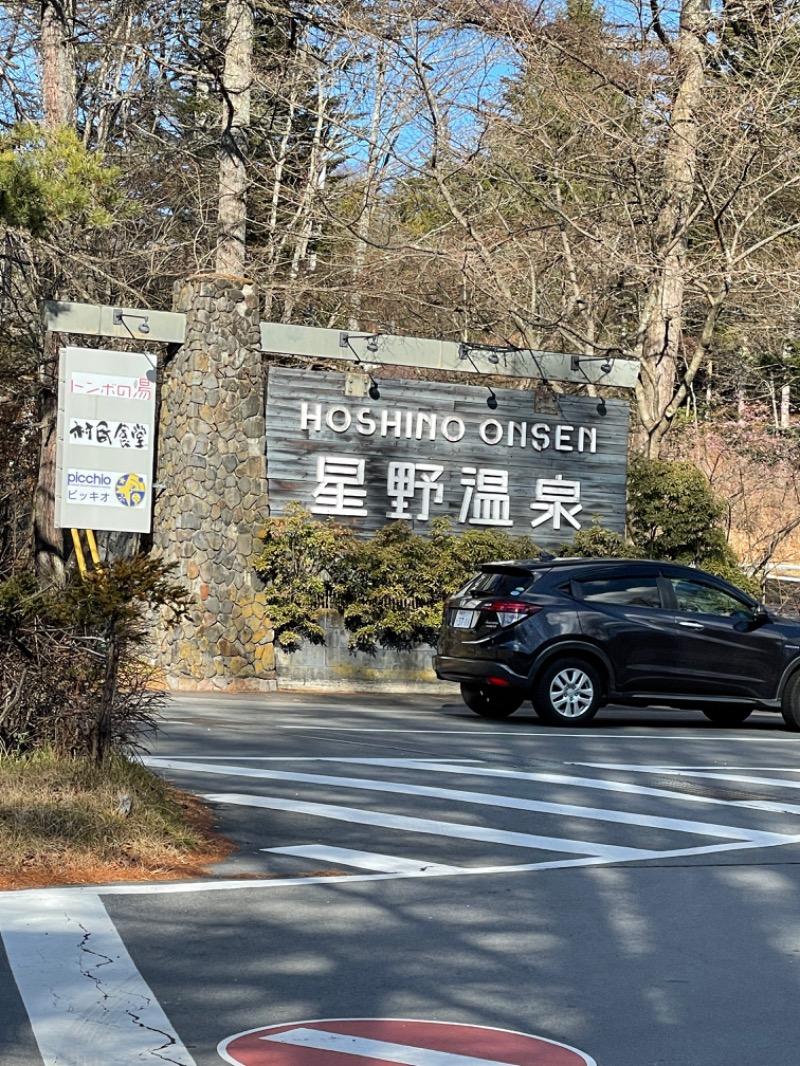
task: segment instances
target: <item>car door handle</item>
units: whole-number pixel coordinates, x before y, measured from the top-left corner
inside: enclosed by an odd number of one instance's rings
[[[679,626],[692,629],[701,630],[705,627],[700,623],[695,622],[691,621],[686,621],[682,620],[678,622]]]

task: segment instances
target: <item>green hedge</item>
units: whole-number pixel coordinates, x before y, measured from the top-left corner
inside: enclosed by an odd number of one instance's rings
[[[420,643],[434,644],[445,598],[457,590],[482,563],[490,559],[538,557],[540,548],[529,538],[513,537],[501,530],[473,530],[457,535],[451,533],[447,519],[434,520],[429,537],[414,534],[403,521],[387,525],[370,540],[358,539],[350,529],[330,519],[319,521],[298,505],[291,506],[285,517],[268,520],[262,535],[265,545],[254,566],[266,585],[270,617],[279,646],[294,650],[303,640],[322,641],[322,631],[315,619],[320,607],[338,609],[350,634],[350,647],[369,650],[381,645],[407,647]]]

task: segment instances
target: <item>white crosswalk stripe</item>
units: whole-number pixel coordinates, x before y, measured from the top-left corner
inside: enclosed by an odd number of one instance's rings
[[[419,860],[404,859],[400,857],[328,845],[299,845],[261,849],[271,854],[283,854],[325,862],[329,862],[365,870],[372,870],[380,872],[411,872],[437,874],[463,872],[460,867]]]
[[[170,764],[169,760],[161,760],[161,768],[173,768],[177,765],[194,771],[231,776],[244,776],[261,780],[273,780],[332,786],[345,789],[366,790],[446,800],[450,802],[499,807],[510,810],[521,810],[576,818],[692,833],[696,835],[727,839],[752,840],[756,837],[760,843],[786,843],[785,838],[779,835],[758,833],[737,827],[647,815],[639,815],[629,812],[534,800],[424,785],[403,784],[379,780],[272,770],[262,768],[222,767],[194,763],[186,764]]]
[[[651,852],[636,848],[604,845],[600,843],[493,829],[480,826],[389,814],[328,804],[236,793],[206,794],[205,799],[214,802],[274,810],[278,810],[364,825],[487,843],[496,843],[508,846],[600,857],[608,861],[628,860],[650,856]]]
[[[442,760],[375,758],[300,759],[296,770],[284,759],[258,759],[256,764],[184,758],[155,758],[146,760],[151,768],[250,781],[252,791],[209,792],[205,798],[214,803],[287,813],[414,836],[416,855],[395,855],[362,848],[309,842],[261,849],[264,854],[309,860],[372,872],[376,876],[442,876],[494,871],[547,869],[706,854],[756,847],[771,847],[800,842],[800,832],[776,832],[753,821],[764,822],[763,814],[800,815],[800,806],[763,800],[759,797],[728,799],[613,779],[615,771],[649,772],[655,768],[619,765],[591,768],[611,771],[598,778],[560,772],[518,770]],[[418,843],[428,837],[499,848],[525,849],[554,854],[536,862],[478,865],[462,857],[455,863],[441,860]],[[526,817],[525,831],[448,817],[450,806],[455,811],[466,808],[495,808],[499,814],[541,815],[549,827],[556,818],[570,830],[562,833],[530,831],[530,817]],[[392,798],[398,803],[428,800],[447,805],[445,813],[431,818],[380,809],[378,801],[367,808],[336,800],[363,792]],[[609,794],[609,805],[595,806],[481,790],[473,786],[481,780],[516,789],[529,785],[549,796],[557,786],[560,798],[565,792]],[[584,829],[593,823],[605,824],[611,834],[658,832],[653,841],[593,839]],[[714,816],[726,811],[724,821],[675,817],[686,804],[703,804]],[[470,778],[471,789],[428,784],[431,775]],[[285,796],[262,793],[265,785],[303,785],[302,793]],[[781,780],[738,774],[736,781],[776,785]],[[652,800],[669,801],[670,813],[654,813]],[[353,769],[369,766],[373,777],[355,776]],[[310,772],[309,764],[325,763],[324,772]],[[403,771],[403,780],[392,779],[392,771]],[[699,838],[707,843],[691,842],[686,838]],[[663,777],[669,768],[656,768]]]
[[[33,1026],[43,1066],[131,1066],[135,1063],[169,1063],[175,1066],[195,1066],[195,1062],[135,965],[99,895],[91,889],[65,889],[4,892],[0,918],[0,933],[22,1001]],[[9,1063],[0,1049],[0,1061]]]

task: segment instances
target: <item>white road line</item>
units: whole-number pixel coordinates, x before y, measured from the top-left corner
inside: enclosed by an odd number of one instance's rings
[[[269,762],[310,762],[337,763],[354,761],[347,755],[332,757],[306,756],[229,756],[225,755],[215,756],[202,755],[202,763],[227,762],[252,762],[256,763]],[[141,762],[147,766],[159,765],[165,762],[183,764],[187,762],[197,762],[197,755],[161,757],[145,755],[139,757]],[[360,765],[392,766],[396,763],[396,759],[386,758],[363,758],[358,760]],[[434,763],[451,763],[451,758],[415,759],[417,765],[428,765]],[[474,760],[463,759],[464,764],[468,764]]]
[[[272,780],[331,786],[342,789],[365,790],[400,795],[417,796],[474,805],[526,811],[587,820],[651,828],[725,839],[757,841],[763,843],[786,843],[785,835],[770,834],[738,827],[664,817],[643,815],[602,808],[592,808],[476,792],[376,780],[304,773],[300,772],[214,764],[177,762],[169,759],[153,759],[149,765],[161,769],[180,769],[226,776],[239,776],[257,780]]]
[[[433,763],[417,759],[389,759],[381,765],[403,769],[425,769],[431,772],[550,783],[572,787],[626,794],[661,797],[683,802],[738,808],[796,813],[791,807],[765,805],[759,801],[736,801],[676,792],[672,790],[594,778],[588,778],[544,772],[520,771],[463,764]],[[351,757],[344,757],[334,761],[357,765],[370,761]]]
[[[418,1047],[405,1045],[342,1034],[300,1027],[280,1033],[259,1038],[265,1041],[297,1047],[362,1057],[403,1066],[504,1066],[497,1060],[489,1060]]]
[[[0,904],[0,934],[45,1066],[130,1066],[134,1063],[185,1066],[197,1066],[175,1031],[147,984],[137,970],[95,889],[79,893],[68,889],[2,893]]]
[[[292,888],[301,885],[335,889],[353,883],[368,883],[385,880],[408,880],[430,875],[409,871],[394,873],[371,873],[321,877],[309,876],[290,878],[277,878],[272,876],[261,879],[204,880],[196,882],[162,882],[123,884],[116,883],[100,886],[70,888],[57,891],[77,895],[125,896],[130,895],[181,895],[179,894]],[[611,860],[600,857],[583,857],[576,859],[563,859],[521,864],[453,868],[452,873],[442,871],[434,872],[432,876],[476,876],[547,871],[608,865]],[[696,857],[752,849],[750,842],[732,842],[724,844],[646,852],[619,861],[638,861],[655,860],[662,862],[675,858]],[[3,908],[10,898],[20,896],[23,907],[29,907],[35,893],[31,889],[2,893]],[[800,834],[786,839],[786,844],[800,844]],[[93,1063],[81,1063],[80,1066],[94,1066]],[[781,846],[775,843],[764,846],[772,847]],[[0,910],[0,926],[2,923],[2,910]]]
[[[722,767],[718,764],[711,765],[663,766],[655,766],[649,763],[646,768],[653,771],[670,772],[682,770],[691,771],[711,771],[719,773],[725,772],[730,773],[734,771],[753,771],[796,774],[800,773],[800,767],[777,766],[755,767],[751,765],[743,766],[728,766]],[[565,766],[597,767],[602,768],[612,764],[599,764],[588,762],[564,762]],[[619,764],[619,765],[627,768],[627,764]],[[330,761],[342,761],[337,758]],[[451,761],[449,760],[435,760],[439,761]]]
[[[693,803],[792,814],[800,813],[800,808],[793,805],[766,801],[725,800],[720,798],[683,793],[672,790],[603,779],[542,772],[520,771],[486,767],[436,763],[423,765],[431,773],[440,773],[491,777],[514,780],[534,781],[564,785],[571,787],[628,794],[668,798],[683,803]],[[422,768],[423,764],[412,760],[396,760],[394,765],[399,768]],[[353,764],[360,763],[358,757],[345,760]],[[616,770],[629,769],[625,764],[618,764]],[[593,766],[597,764],[569,764]],[[649,766],[641,770],[651,770]]]
[[[387,855],[333,846],[319,845],[303,845],[260,849],[264,853],[291,855],[323,862],[330,862],[362,869],[383,872],[415,872],[421,874],[461,873],[464,868],[420,860],[413,860]]]
[[[757,784],[793,790],[800,790],[800,781],[784,780],[763,777],[731,772],[727,770],[716,769],[712,772],[705,768],[690,768],[684,769],[664,766],[615,764],[599,764],[573,763],[578,766],[590,766],[600,769],[614,770],[618,771],[624,770],[636,773],[653,774],[686,778],[710,779],[716,781],[727,781],[735,783]]]
[[[317,724],[299,720],[295,723],[287,724],[270,722],[270,728],[281,728],[297,732],[301,731],[318,730],[330,732],[357,733],[415,734],[421,737],[438,735],[480,738],[487,736],[500,736],[522,741],[529,740],[538,743],[551,739],[592,740],[605,739],[619,742],[622,737],[627,742],[632,740],[659,741],[687,740],[686,732],[670,734],[665,733],[655,727],[651,734],[631,734],[616,732],[608,735],[583,729],[579,732],[571,730],[566,733],[560,733],[545,729],[535,732],[522,732],[520,727],[502,730],[490,730],[480,727],[481,723],[477,721],[472,729],[454,729],[438,730],[421,728],[367,727],[358,726],[354,727],[337,726],[323,723]],[[725,743],[745,743],[749,746],[759,743],[780,743],[785,745],[791,738],[785,731],[774,736],[749,733],[737,735],[728,732],[724,737]],[[718,746],[721,739],[719,730],[708,729],[697,733],[692,730],[691,739],[694,744],[709,740]]]
[[[695,769],[687,770],[665,767],[640,766],[621,764],[574,763],[570,765],[591,767],[601,769],[628,771],[635,773],[655,774],[661,776],[673,776],[677,778],[693,778],[751,784],[760,784],[780,788],[796,790],[800,789],[800,782],[790,781],[782,781],[777,779],[718,772],[710,773]],[[726,800],[700,797],[706,802],[773,813],[800,815],[800,805],[778,800]],[[681,794],[685,799],[696,800],[694,796]],[[777,772],[785,772],[774,767]],[[795,770],[787,772],[800,772]]]
[[[648,850],[547,836],[514,832],[449,822],[395,815],[328,804],[233,793],[206,794],[204,799],[213,802],[297,813],[352,823],[466,840],[470,840],[602,858],[608,861],[629,861],[653,854]],[[792,838],[786,837],[780,842],[785,843]]]

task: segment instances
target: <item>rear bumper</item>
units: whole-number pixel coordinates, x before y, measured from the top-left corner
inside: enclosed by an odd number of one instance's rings
[[[487,681],[488,678],[500,678],[513,688],[528,690],[528,677],[517,674],[502,662],[467,659],[447,656],[435,655],[433,659],[433,667],[437,677],[441,680],[479,684]]]

